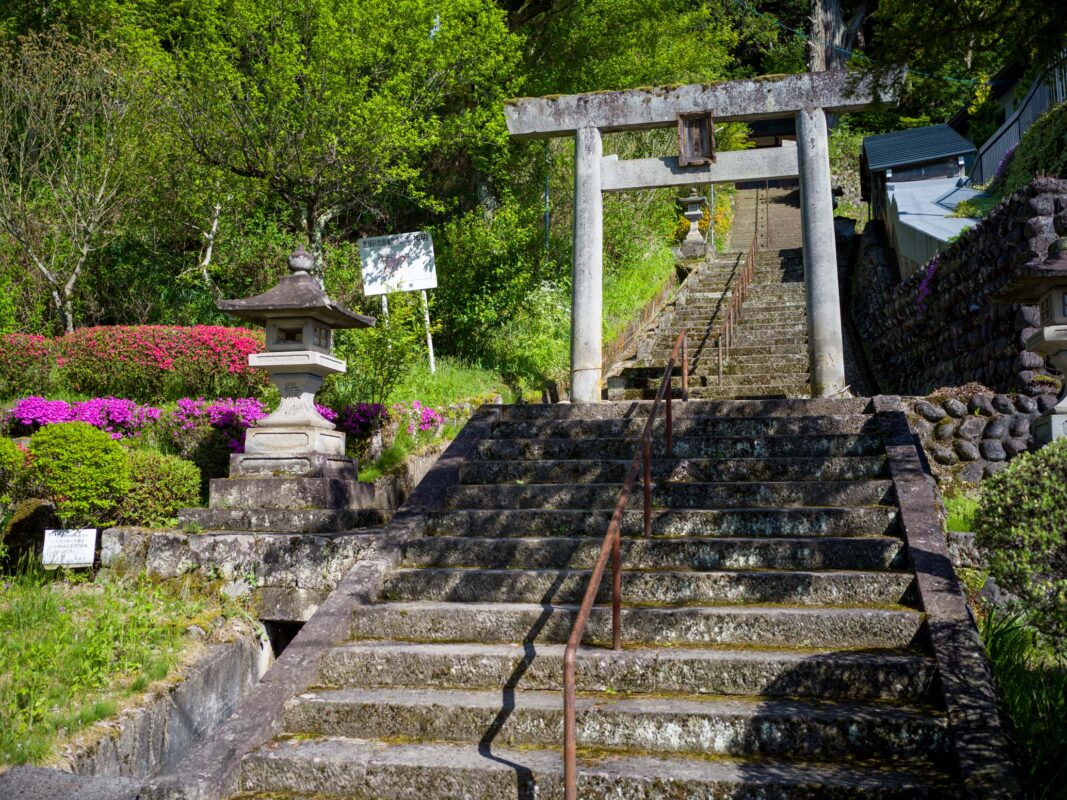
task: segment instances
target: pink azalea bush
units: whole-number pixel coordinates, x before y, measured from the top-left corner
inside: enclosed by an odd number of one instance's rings
[[[54,340],[42,336],[12,333],[0,336],[0,397],[13,397],[22,394],[46,392],[49,387],[54,359]]]
[[[248,329],[217,326],[149,326],[114,326],[81,328],[59,339],[57,361],[63,381],[73,391],[86,394],[124,396],[148,402],[190,396],[256,395],[266,384],[266,374],[248,367],[248,356],[264,348],[262,333]]]

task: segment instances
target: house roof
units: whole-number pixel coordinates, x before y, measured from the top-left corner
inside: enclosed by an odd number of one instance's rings
[[[909,129],[863,138],[863,151],[869,171],[877,171],[912,164],[922,163],[974,152],[976,147],[946,124]]]

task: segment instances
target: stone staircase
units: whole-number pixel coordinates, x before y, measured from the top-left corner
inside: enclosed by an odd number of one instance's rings
[[[947,719],[935,700],[936,668],[930,655],[879,427],[865,400],[696,401],[676,406],[675,458],[666,458],[660,435],[654,455],[653,537],[641,538],[640,491],[626,514],[622,550],[623,650],[610,651],[609,583],[606,579],[577,661],[580,798],[903,798],[955,796]],[[562,798],[562,651],[650,404],[615,403],[577,406],[507,406],[488,413],[492,433],[479,441],[440,505],[421,514],[422,535],[405,540],[401,565],[386,576],[379,602],[361,607],[351,618],[350,639],[325,651],[316,686],[286,702],[280,736],[244,757],[239,774],[244,798],[503,799]]]
[[[607,398],[613,400],[653,398],[674,343],[682,328],[689,331],[691,399],[779,397],[801,397],[809,394],[806,306],[802,254],[799,248],[799,208],[792,205],[796,191],[776,189],[768,191],[766,205],[757,202],[755,190],[738,191],[731,242],[735,251],[714,257],[689,276],[674,302],[665,309],[654,327],[639,340],[636,359],[623,365],[618,374],[607,378]],[[736,329],[734,342],[720,380],[717,338],[724,313],[754,234],[763,247],[769,241],[788,245],[787,249],[759,250],[753,280]],[[681,386],[679,365],[674,383],[677,397]]]

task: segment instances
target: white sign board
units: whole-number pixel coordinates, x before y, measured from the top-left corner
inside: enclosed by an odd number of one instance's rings
[[[45,569],[54,569],[58,567],[92,567],[95,557],[97,529],[59,529],[45,531],[42,561]]]
[[[437,284],[432,239],[429,233],[420,231],[394,235],[359,239],[359,245],[365,296],[373,296],[395,292],[416,291],[436,288]]]

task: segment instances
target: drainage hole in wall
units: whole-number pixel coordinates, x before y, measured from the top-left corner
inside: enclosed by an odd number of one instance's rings
[[[269,639],[275,659],[279,657],[300,631],[305,623],[299,622],[268,620],[261,620]]]

